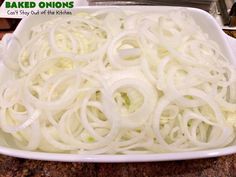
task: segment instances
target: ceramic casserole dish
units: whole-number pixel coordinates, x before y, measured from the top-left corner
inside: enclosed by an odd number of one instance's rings
[[[147,154],[140,154],[118,155],[86,155],[72,154],[54,153],[50,153],[34,151],[30,151],[20,150],[14,147],[5,147],[4,145],[0,145],[0,153],[6,155],[23,158],[31,159],[44,160],[55,161],[78,162],[135,162],[158,161],[183,160],[188,159],[206,158],[226,155],[236,153],[236,142],[229,146],[222,148],[206,150],[186,152],[165,153]],[[232,38],[227,36],[222,30],[216,22],[214,18],[206,12],[198,9],[190,8],[175,7],[155,6],[131,6],[109,7],[101,7],[80,7],[73,10],[74,13],[83,11],[86,12],[93,12],[99,9],[110,8],[119,8],[124,10],[128,10],[144,12],[154,11],[163,13],[167,13],[174,10],[183,9],[188,11],[202,29],[202,30],[208,34],[210,39],[214,40],[220,47],[225,56],[230,59],[230,62],[236,66],[236,40]],[[24,44],[29,38],[29,30],[31,27],[43,22],[57,17],[52,15],[50,16],[30,16],[22,20],[12,35],[5,36],[3,40],[3,44],[8,46],[7,55],[14,57],[18,56],[18,52],[19,47],[17,43],[21,43]],[[3,57],[4,50],[2,49],[1,57]],[[19,41],[16,43],[15,41]]]

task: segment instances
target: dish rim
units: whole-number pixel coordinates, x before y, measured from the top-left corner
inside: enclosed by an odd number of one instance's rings
[[[1,147],[0,145],[0,154],[21,158],[37,160],[49,161],[72,162],[82,162],[105,163],[110,163],[133,162],[146,162],[169,161],[189,160],[194,159],[200,159],[216,157],[233,154],[236,153],[236,145],[232,146],[227,146],[229,147],[215,149],[199,151],[179,152],[170,153],[142,154],[117,155],[91,155],[73,154],[57,153],[53,153],[34,151],[30,151],[20,150],[11,148]]]

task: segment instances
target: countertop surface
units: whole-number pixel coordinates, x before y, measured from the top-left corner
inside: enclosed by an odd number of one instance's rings
[[[71,163],[53,162],[30,160],[23,159],[11,157],[0,155],[0,177],[24,177],[33,176],[37,177],[41,176],[54,177],[80,177],[78,176],[87,177],[110,177],[114,176],[129,177],[133,176],[138,177],[144,176],[149,177],[153,176],[164,177],[181,177],[185,176],[190,177],[236,177],[236,154],[215,158],[181,161],[160,162],[144,163],[112,163],[108,164],[100,163]],[[236,37],[236,31],[228,31],[227,33],[232,36]],[[0,32],[0,40],[4,33],[5,32]]]
[[[182,161],[158,162],[146,163],[112,163],[108,164],[100,163],[70,163],[54,162],[40,161],[28,160],[5,156],[0,156],[0,177],[23,177],[33,176],[37,177],[41,176],[56,177],[100,177],[113,177],[117,176],[122,177],[149,177],[153,176],[164,177],[228,177],[236,177],[236,154],[232,155],[216,158]]]

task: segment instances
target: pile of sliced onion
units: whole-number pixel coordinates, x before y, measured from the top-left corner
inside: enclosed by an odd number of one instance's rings
[[[236,69],[221,52],[218,45],[207,36],[187,12],[177,11],[164,14],[151,12],[147,13],[132,13],[119,10],[102,10],[94,13],[80,13],[74,16],[55,19],[32,27],[29,40],[21,49],[18,58],[10,59],[16,63],[5,62],[14,77],[3,80],[0,86],[0,123],[1,133],[8,136],[4,142],[5,146],[16,146],[21,149],[54,152],[89,154],[107,154],[156,153],[199,150],[224,147],[234,142],[236,133]]]

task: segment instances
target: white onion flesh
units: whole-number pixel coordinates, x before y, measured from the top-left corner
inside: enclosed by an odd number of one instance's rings
[[[9,62],[5,62],[7,70],[12,75],[7,79],[1,79],[0,92],[0,127],[2,132],[8,133],[17,147],[26,150],[69,153],[90,154],[137,154],[200,150],[224,147],[235,141],[236,130],[236,69],[221,52],[219,46],[206,34],[186,11],[176,11],[165,14],[153,12],[140,13],[122,11],[101,10],[94,13],[79,13],[74,16],[55,19],[32,27],[29,40],[21,49],[17,58],[11,58],[11,62],[15,61],[16,67],[8,66]],[[8,141],[3,140],[5,147]]]

